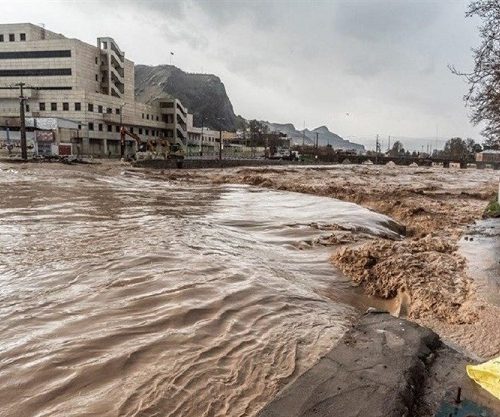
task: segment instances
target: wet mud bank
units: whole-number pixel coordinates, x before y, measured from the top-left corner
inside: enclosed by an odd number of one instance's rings
[[[369,416],[373,417],[402,416],[432,417],[441,408],[444,401],[459,409],[463,401],[473,401],[484,409],[486,416],[493,416],[500,412],[500,404],[491,396],[483,391],[455,369],[463,370],[468,358],[443,345],[435,332],[414,323],[375,312],[367,314],[345,334],[338,344],[315,365],[285,389],[259,413],[258,417],[317,417],[337,415],[346,417]],[[461,391],[460,403],[455,404],[458,387]]]

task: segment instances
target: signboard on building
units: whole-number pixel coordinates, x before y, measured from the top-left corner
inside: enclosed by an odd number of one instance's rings
[[[53,142],[54,140],[54,133],[51,131],[41,131],[37,130],[36,132],[35,130],[35,139],[38,143],[43,142]]]
[[[35,133],[35,139],[37,146],[37,154],[40,156],[52,156],[53,154],[52,145],[54,141],[54,133],[51,131],[41,131],[37,130],[33,133]]]

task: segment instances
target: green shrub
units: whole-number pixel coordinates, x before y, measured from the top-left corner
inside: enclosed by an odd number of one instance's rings
[[[490,202],[487,207],[484,213],[484,217],[490,217],[496,218],[500,217],[500,205],[498,201],[498,196],[496,196],[495,199]]]

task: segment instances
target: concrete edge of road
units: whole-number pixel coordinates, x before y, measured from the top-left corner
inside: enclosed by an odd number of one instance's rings
[[[443,344],[434,332],[417,324],[382,313],[366,313],[343,337],[338,344],[315,365],[282,390],[277,397],[261,410],[258,417],[330,417],[335,416],[350,417],[368,416],[372,417],[405,416],[432,417],[443,404],[443,400],[452,407],[461,407],[460,403],[454,405],[459,386],[462,397],[486,407],[493,407],[495,414],[491,411],[485,415],[494,416],[500,409],[500,404],[495,404],[496,400],[466,377],[465,365],[470,359]]]
[[[223,168],[238,167],[242,167],[247,166],[251,167],[260,166],[283,165],[297,164],[304,165],[309,163],[300,163],[295,161],[260,159],[201,159],[185,159],[181,162],[182,168],[187,169]],[[148,160],[142,160],[133,162],[133,167],[160,169],[172,169],[179,168],[179,161],[171,159],[150,159]]]

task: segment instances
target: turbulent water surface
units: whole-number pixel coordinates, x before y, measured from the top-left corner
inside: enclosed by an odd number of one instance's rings
[[[340,298],[334,301],[323,294],[345,291],[349,284],[328,264],[328,252],[320,249],[299,250],[296,243],[318,237],[318,228],[310,227],[311,222],[357,227],[377,233],[392,233],[383,226],[387,218],[352,204],[325,198],[238,186],[182,186],[126,171],[114,176],[42,166],[0,165],[0,416],[239,416],[255,414],[284,384],[296,377],[336,343],[356,312]]]

